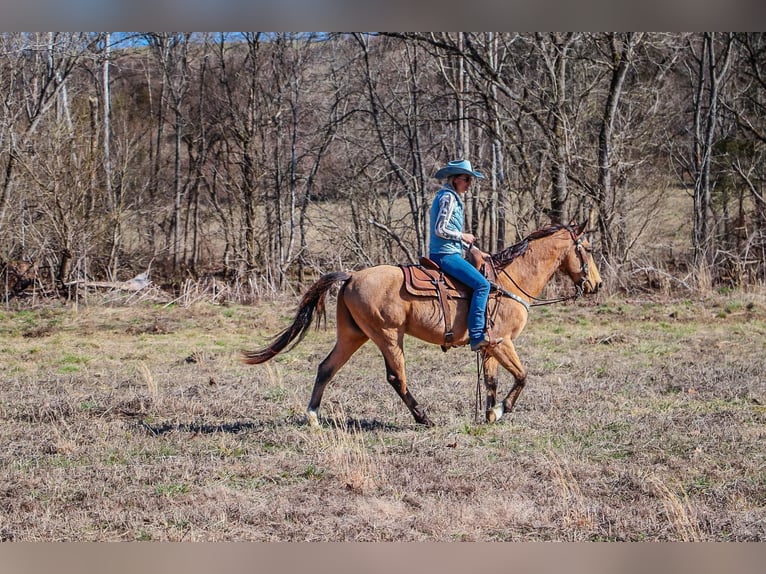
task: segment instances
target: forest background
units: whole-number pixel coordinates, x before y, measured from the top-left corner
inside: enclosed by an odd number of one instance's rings
[[[142,278],[177,294],[192,282],[248,300],[270,292],[302,288],[322,272],[387,263],[411,263],[427,251],[427,211],[437,184],[432,174],[448,160],[465,157],[489,177],[474,186],[467,203],[467,223],[486,251],[497,251],[552,220],[588,220],[596,256],[610,292],[635,289],[702,289],[762,285],[766,275],[766,206],[764,202],[766,123],[766,40],[761,33],[162,33],[0,33],[0,276],[5,303],[25,295],[73,298],[84,283]]]

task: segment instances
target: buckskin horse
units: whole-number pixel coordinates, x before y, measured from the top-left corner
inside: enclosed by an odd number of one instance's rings
[[[430,273],[424,265],[379,265],[352,272],[332,272],[321,277],[304,294],[292,324],[274,338],[268,346],[256,351],[242,351],[242,361],[247,364],[260,364],[293,347],[303,339],[314,316],[324,314],[326,293],[335,283],[341,283],[337,298],[335,346],[319,366],[307,411],[307,423],[311,426],[319,426],[318,411],[325,388],[338,371],[365,342],[372,340],[383,354],[388,382],[402,399],[417,423],[432,426],[432,422],[407,388],[403,347],[404,336],[409,335],[430,343],[441,345],[443,350],[468,344],[467,317],[470,295],[466,287],[451,281],[453,289],[448,291],[434,279],[432,293],[418,294],[408,277],[415,272]],[[512,343],[526,326],[530,306],[540,302],[539,295],[557,270],[568,275],[575,285],[575,294],[562,300],[597,292],[601,285],[601,278],[584,233],[585,226],[554,224],[534,232],[518,243],[488,257],[486,261],[471,261],[489,277],[493,285],[488,306],[488,323],[493,337],[503,339],[500,343],[482,350],[486,396],[485,414],[487,422],[494,422],[512,410],[526,383],[526,371]],[[498,364],[514,375],[514,384],[501,403],[496,402]],[[441,273],[433,270],[429,275],[433,279]]]

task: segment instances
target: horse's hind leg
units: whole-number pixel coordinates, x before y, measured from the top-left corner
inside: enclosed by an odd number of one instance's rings
[[[417,402],[407,388],[406,381],[402,373],[400,373],[396,367],[392,367],[390,363],[386,361],[387,380],[407,406],[417,423],[429,426],[434,426],[434,423],[430,420],[425,411]]]
[[[318,416],[317,414],[325,388],[339,370],[348,360],[367,340],[366,335],[352,340],[338,340],[335,346],[328,356],[319,365],[313,389],[307,410],[307,421],[310,426],[319,426]]]
[[[319,426],[318,416],[317,414],[325,388],[339,370],[360,347],[369,339],[358,327],[351,317],[341,299],[338,301],[338,321],[336,343],[333,349],[318,367],[315,382],[307,410],[307,423],[311,426]]]
[[[425,411],[417,402],[407,388],[403,347],[403,332],[389,332],[374,340],[380,349],[384,357],[386,369],[387,380],[397,393],[410,411],[417,423],[434,427],[434,423],[430,420]]]

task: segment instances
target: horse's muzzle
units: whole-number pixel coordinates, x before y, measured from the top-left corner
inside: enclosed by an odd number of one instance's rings
[[[587,295],[592,294],[596,294],[600,289],[602,285],[602,281],[595,282],[589,279],[587,279],[581,283],[582,294],[583,293]]]

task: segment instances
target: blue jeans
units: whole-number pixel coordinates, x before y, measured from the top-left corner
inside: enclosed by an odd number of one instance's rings
[[[473,291],[468,317],[468,329],[471,344],[481,341],[484,335],[485,325],[485,316],[490,287],[489,281],[472,265],[459,254],[435,254],[430,254],[429,258],[436,262],[445,273],[470,287]]]

